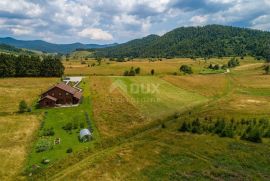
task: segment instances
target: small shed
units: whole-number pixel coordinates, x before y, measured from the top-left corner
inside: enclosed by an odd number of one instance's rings
[[[91,133],[88,129],[82,129],[80,132],[80,140],[83,142],[89,141],[90,139],[92,134]]]

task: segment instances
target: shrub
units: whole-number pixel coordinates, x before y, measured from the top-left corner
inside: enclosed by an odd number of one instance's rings
[[[180,72],[184,72],[186,74],[192,74],[193,72],[191,67],[187,65],[182,65],[180,68]]]
[[[137,67],[135,70],[135,72],[136,74],[140,74],[140,67]]]
[[[53,128],[47,128],[49,129],[44,129],[42,133],[42,136],[54,136],[55,133]]]
[[[63,129],[67,131],[71,131],[72,129],[72,123],[71,122],[67,123],[64,127],[63,125]]]
[[[123,75],[126,76],[130,75],[129,74],[129,71],[125,71]]]
[[[186,132],[189,130],[188,124],[184,121],[179,130],[177,131]]]
[[[72,153],[73,152],[72,148],[68,148],[66,151],[66,153]]]
[[[27,103],[26,104],[25,100],[21,100],[23,101],[20,101],[19,106],[19,112],[22,113],[26,112],[28,108]]]
[[[231,68],[235,67],[240,65],[240,63],[238,59],[234,58],[232,58],[228,63],[228,67]]]
[[[42,152],[52,149],[52,145],[51,144],[48,140],[44,139],[40,139],[42,140],[39,140],[37,144],[35,150],[36,148],[36,152]]]
[[[257,143],[261,143],[262,141],[260,133],[258,129],[254,128],[253,129],[250,127],[247,128],[247,129],[241,137],[242,140],[245,140]]]
[[[220,66],[218,64],[214,66],[214,70],[219,70],[220,68]]]
[[[270,65],[268,65],[264,67],[264,70],[266,74],[270,74]]]
[[[234,132],[232,127],[230,126],[226,126],[219,135],[221,137],[226,137],[233,138],[234,136]]]
[[[155,70],[153,68],[150,73],[152,74],[150,75],[154,75],[155,74]]]

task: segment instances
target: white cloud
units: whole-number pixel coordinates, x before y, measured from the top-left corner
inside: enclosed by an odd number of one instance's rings
[[[200,25],[205,25],[207,23],[208,19],[208,17],[207,16],[195,15],[197,16],[193,16],[190,21],[193,23],[191,24],[197,26]]]
[[[68,43],[78,41],[86,42],[90,41],[96,43],[100,41],[109,41],[124,42],[136,38],[140,38],[149,34],[164,32],[180,26],[215,24],[234,25],[250,27],[259,29],[270,30],[269,19],[270,0],[178,0],[83,0],[4,0],[0,0],[0,36],[14,36],[18,38],[44,39],[59,43]]]
[[[260,16],[252,21],[252,28],[263,30],[269,30],[270,28],[270,15],[264,15]]]
[[[42,11],[41,7],[37,4],[35,4],[31,2],[23,0],[1,0],[0,3],[0,11],[3,11],[11,13],[19,13],[19,14],[23,13],[29,16],[34,17],[39,16],[42,12]]]
[[[79,36],[92,39],[93,40],[98,40],[105,41],[112,40],[113,38],[113,36],[109,33],[105,31],[101,30],[103,29],[93,28],[87,28],[78,33]]]
[[[32,33],[33,32],[29,29],[23,28],[19,28],[13,27],[15,28],[11,28],[12,33],[15,35],[27,35]]]

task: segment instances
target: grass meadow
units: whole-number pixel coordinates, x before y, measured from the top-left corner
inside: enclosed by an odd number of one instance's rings
[[[116,62],[102,61],[100,65],[90,66],[97,61],[91,59],[85,60],[86,64],[81,63],[81,58],[64,62],[66,75],[89,75],[81,85],[84,91],[84,100],[80,106],[72,108],[42,109],[33,109],[32,113],[20,114],[16,113],[19,101],[24,98],[29,105],[33,105],[41,92],[60,80],[58,79],[36,78],[0,79],[0,92],[5,92],[0,97],[0,135],[3,139],[0,143],[0,154],[2,163],[0,175],[1,180],[27,179],[38,180],[101,180],[242,180],[270,180],[270,162],[269,158],[270,140],[264,137],[262,143],[255,143],[241,140],[237,137],[231,138],[222,138],[214,134],[200,134],[184,133],[178,131],[184,120],[209,117],[241,120],[243,118],[270,118],[270,76],[263,74],[261,61],[256,63],[251,57],[240,60],[240,66],[233,69],[229,73],[201,74],[210,63],[223,65],[231,58],[203,60],[177,59],[154,61],[136,59],[130,62]],[[90,143],[79,143],[78,138],[78,128],[68,132],[61,128],[69,122],[85,122],[85,111],[89,114],[93,124],[94,138]],[[37,153],[35,148],[41,138],[42,131],[53,127],[55,134],[50,137],[52,142],[55,138],[61,137],[61,144],[48,151]],[[22,170],[34,164],[40,165],[41,169],[31,177],[21,177]],[[125,77],[120,75],[131,67],[141,67],[141,74],[134,77]],[[180,75],[178,68],[184,64],[191,65],[194,71],[194,75]],[[50,164],[44,165],[40,162],[44,159],[50,159]],[[65,153],[68,148],[74,149],[72,154]],[[155,76],[150,75],[151,69],[155,69]]]
[[[28,153],[31,148],[31,143],[35,134],[38,129],[41,119],[41,115],[33,113],[20,114],[16,113],[18,109],[19,102],[24,98],[30,106],[38,97],[41,91],[46,89],[57,82],[59,80],[55,78],[6,78],[4,79],[0,79],[0,90],[1,94],[0,99],[0,134],[1,138],[0,145],[0,159],[1,163],[0,170],[0,180],[12,180],[19,179],[22,172],[26,163],[26,158],[28,157]]]
[[[181,111],[188,110],[197,105],[205,103],[208,100],[204,96],[182,89],[171,84],[157,77],[151,76],[143,76],[139,77],[113,77],[114,81],[122,91],[128,98],[132,102],[148,117],[155,119],[161,119],[165,117]]]

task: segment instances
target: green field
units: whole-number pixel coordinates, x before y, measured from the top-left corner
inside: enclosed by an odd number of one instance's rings
[[[73,151],[76,152],[82,149],[86,149],[92,146],[95,142],[99,140],[99,135],[96,130],[95,125],[93,121],[91,121],[91,127],[93,130],[93,139],[89,145],[89,142],[81,143],[78,138],[79,131],[84,128],[88,128],[89,127],[86,120],[86,112],[92,118],[92,111],[91,105],[88,79],[84,79],[86,80],[81,83],[81,88],[85,90],[83,93],[84,98],[82,103],[78,107],[60,108],[36,110],[37,113],[45,111],[42,125],[40,129],[38,134],[39,136],[33,145],[33,148],[29,157],[28,166],[30,167],[35,164],[46,166],[45,164],[41,164],[43,159],[48,159],[53,162],[69,155],[66,152],[68,148],[72,148]],[[42,152],[36,152],[36,146],[43,140],[54,146],[50,150]],[[41,136],[43,131],[52,127],[55,133],[52,137],[47,137]],[[68,123],[73,123],[77,124],[76,128],[69,131],[64,130],[63,127]],[[54,143],[54,139],[59,138],[61,139],[61,143],[56,145]],[[82,124],[82,126],[79,125]]]
[[[171,115],[180,111],[188,110],[195,106],[206,102],[207,98],[195,93],[188,91],[184,90],[169,83],[157,77],[150,76],[152,77],[113,77],[113,81],[122,91],[125,94],[130,97],[128,99],[141,109],[144,114],[151,117],[155,119],[160,118]]]
[[[261,62],[256,63],[253,58],[248,57],[241,61],[240,66],[232,69],[230,73],[200,74],[210,63],[225,64],[230,58],[205,60],[176,59],[151,62],[147,60],[135,60],[131,62],[111,62],[103,60],[100,66],[87,67],[96,60],[86,60],[87,64],[81,64],[80,59],[65,62],[66,74],[78,75],[82,74],[87,76],[80,85],[83,89],[84,98],[82,103],[79,107],[48,109],[33,109],[32,113],[17,114],[19,100],[25,99],[29,105],[34,105],[41,91],[45,90],[60,79],[27,78],[13,79],[1,79],[1,90],[5,91],[6,96],[1,96],[0,127],[2,140],[0,144],[1,161],[5,163],[0,173],[1,180],[27,179],[34,180],[176,180],[270,180],[270,140],[266,136],[262,137],[262,143],[256,143],[240,139],[242,133],[247,126],[242,126],[239,134],[232,137],[223,137],[211,132],[182,132],[178,131],[183,122],[194,120],[198,118],[206,124],[207,121],[222,118],[228,123],[233,119],[236,127],[242,120],[268,120],[265,126],[258,129],[270,130],[269,116],[270,108],[270,76],[263,74]],[[78,139],[78,128],[74,129],[72,133],[65,131],[62,127],[71,122],[83,123],[86,127],[85,111],[90,115],[94,132],[93,140],[88,143],[81,143]],[[53,128],[55,135],[47,137],[51,143],[56,138],[61,138],[61,144],[53,146],[53,149],[37,153],[36,146],[44,137],[40,136],[46,128]],[[123,72],[133,66],[141,68],[141,73],[133,77],[122,76]],[[178,69],[183,64],[189,64],[194,70],[194,75],[182,75]],[[34,172],[30,171],[25,175],[23,171],[34,165],[41,166]],[[42,159],[50,159],[50,164],[41,164]],[[150,76],[150,69],[155,69],[156,75]],[[66,153],[68,148],[73,148],[73,153]],[[19,129],[19,132],[11,132],[10,129]],[[14,160],[19,160],[17,165]],[[33,174],[30,178],[29,173]]]

